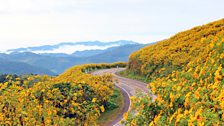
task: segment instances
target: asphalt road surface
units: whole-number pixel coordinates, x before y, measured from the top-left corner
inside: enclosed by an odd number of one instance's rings
[[[108,74],[108,73],[113,75],[116,83],[115,84],[121,91],[124,97],[124,101],[125,105],[122,111],[118,116],[109,126],[123,126],[120,123],[120,122],[123,118],[123,114],[129,110],[131,106],[130,106],[131,104],[130,97],[135,95],[135,94],[137,90],[143,92],[143,93],[147,93],[149,90],[146,86],[148,84],[139,81],[127,78],[122,77],[115,74],[117,72],[119,72],[126,69],[124,68],[114,68],[110,69],[105,69],[92,72],[91,74],[95,75],[99,75]],[[155,97],[156,96],[152,96],[154,100]]]

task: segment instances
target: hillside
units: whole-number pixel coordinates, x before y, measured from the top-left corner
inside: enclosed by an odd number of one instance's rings
[[[164,40],[153,45],[148,46],[142,49],[131,54],[129,60],[128,69],[131,72],[145,76],[156,77],[160,77],[165,76],[169,74],[174,70],[180,70],[186,66],[186,64],[198,57],[203,57],[204,59],[204,54],[209,43],[208,40],[204,40],[210,36],[214,36],[218,33],[224,29],[224,19],[218,21],[210,23],[206,25],[195,27],[194,28],[177,34],[168,39]]]
[[[104,52],[106,50],[101,50],[97,49],[99,50],[87,50],[81,51],[77,51],[72,54],[72,56],[77,57],[90,57]]]
[[[205,25],[196,27],[192,29],[179,33],[170,38],[150,46],[148,46],[130,55],[128,67],[128,72],[133,76],[140,76],[149,80],[150,82],[149,86],[152,93],[158,95],[154,102],[149,96],[140,95],[132,98],[133,108],[130,112],[124,115],[125,121],[122,123],[129,125],[151,125],[149,126],[158,125],[209,125],[224,125],[224,72],[224,19],[223,19]],[[136,115],[131,111],[135,111]]]
[[[19,62],[15,62],[3,60],[0,60],[0,74],[15,74],[19,75],[24,74],[37,74],[44,75],[42,74],[52,75],[56,75],[56,73],[54,73],[49,70],[42,68],[33,66],[25,63]]]
[[[59,76],[52,77],[44,75],[45,76],[35,75],[24,75],[20,76],[10,75],[2,75],[0,81],[0,125],[47,125],[45,126],[54,125],[70,126],[73,125],[80,125],[84,126],[89,125],[96,125],[97,120],[100,116],[100,115],[106,111],[112,110],[119,106],[112,101],[113,98],[118,96],[114,94],[115,88],[111,75],[93,76],[84,72],[91,69],[93,70],[98,69],[109,68],[118,66],[123,67],[127,64],[123,63],[115,63],[113,64],[88,64],[80,66],[75,66],[67,70]]]
[[[49,56],[38,54],[33,53],[29,52],[26,52],[22,53],[14,53],[6,55],[3,57],[2,58],[9,61],[16,62],[20,62],[24,63],[37,67],[47,69],[51,71],[52,71],[57,74],[61,73],[66,69],[76,64],[79,64],[79,62],[78,58],[64,57],[57,57]],[[9,65],[8,67],[10,67]]]
[[[147,45],[144,44],[127,44],[129,45],[125,45],[117,47],[112,47],[98,54],[88,57],[88,60],[89,62],[98,63],[104,62],[109,63],[120,61],[122,61],[127,62],[128,60],[129,55],[133,52],[138,50],[144,47],[145,46]]]

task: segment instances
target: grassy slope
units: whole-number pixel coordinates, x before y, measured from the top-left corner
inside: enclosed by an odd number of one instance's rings
[[[123,108],[124,106],[124,96],[123,96],[118,88],[115,88],[114,93],[114,97],[111,98],[111,101],[116,104],[120,106],[119,107],[112,110],[107,110],[103,113],[101,115],[99,119],[98,120],[98,125],[103,126],[105,126],[109,124],[117,117]]]
[[[147,77],[136,74],[134,72],[130,71],[127,71],[126,70],[116,73],[117,75],[128,78],[136,80],[141,81],[146,83],[149,82],[149,78],[148,80]]]

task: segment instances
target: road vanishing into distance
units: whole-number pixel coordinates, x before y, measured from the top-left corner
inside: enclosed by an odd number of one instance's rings
[[[131,104],[130,97],[135,95],[135,94],[137,90],[144,93],[150,92],[149,91],[148,87],[147,89],[146,86],[148,84],[139,81],[127,78],[122,77],[115,74],[116,73],[125,70],[125,68],[113,68],[111,69],[105,69],[92,72],[91,74],[95,75],[112,74],[116,83],[115,84],[121,91],[124,97],[124,107],[122,111],[113,122],[110,123],[109,126],[121,126],[123,125],[119,122],[123,119],[123,114],[129,110],[131,106]],[[156,96],[152,96],[154,100],[155,97]]]

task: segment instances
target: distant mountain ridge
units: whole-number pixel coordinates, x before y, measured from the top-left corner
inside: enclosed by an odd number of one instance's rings
[[[71,54],[77,52],[75,51],[93,50],[104,50],[111,47],[120,46],[130,44],[137,44],[137,42],[124,40],[118,40],[120,41],[106,42],[96,41],[78,42],[63,42],[58,44],[52,45],[46,45],[33,47],[21,48],[14,49],[10,49],[6,51],[7,53],[20,52],[26,52],[41,53],[60,53]]]
[[[145,44],[139,44],[134,42],[128,41],[124,43],[119,46],[115,46],[105,49],[89,49],[81,51],[77,51],[71,54],[61,53],[41,53],[27,52],[23,52],[15,51],[8,54],[2,53],[0,53],[0,58],[3,61],[11,62],[9,63],[0,62],[0,73],[10,73],[7,71],[12,71],[16,67],[19,69],[15,69],[14,73],[19,74],[27,73],[40,74],[45,74],[54,75],[59,74],[63,72],[72,66],[77,65],[91,63],[110,63],[114,62],[123,61],[125,62],[128,61],[128,57],[131,53],[140,49],[145,46],[147,45]],[[31,67],[34,67],[31,71]],[[30,69],[26,71],[26,68]],[[20,72],[20,71],[24,71],[25,72]],[[40,46],[41,48],[44,46]],[[65,44],[68,45],[68,43]],[[38,70],[41,69],[41,71]],[[118,43],[120,42],[115,42]],[[90,44],[92,43],[87,43]]]
[[[99,49],[95,50],[88,50],[80,51],[76,51],[76,52],[72,54],[72,56],[79,57],[88,57],[96,55],[101,53],[105,51],[106,50],[102,50]]]

